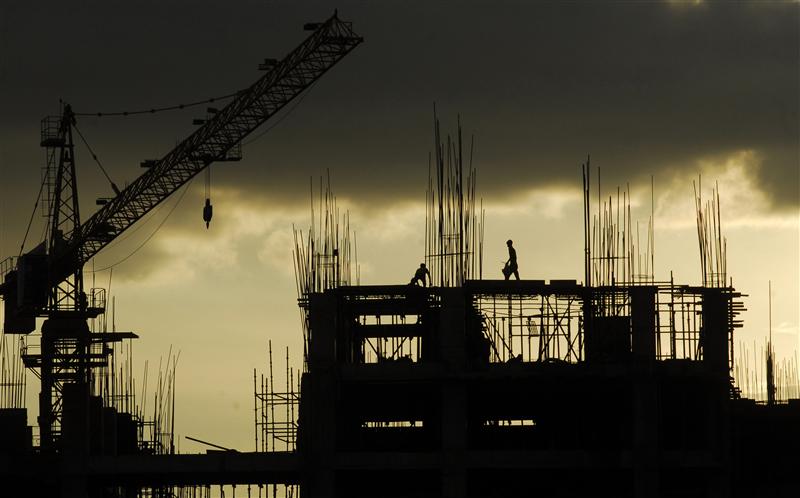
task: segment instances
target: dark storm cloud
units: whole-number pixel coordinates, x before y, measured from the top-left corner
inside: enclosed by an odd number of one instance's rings
[[[474,134],[482,191],[491,198],[529,187],[579,183],[579,165],[588,152],[611,181],[632,181],[676,167],[693,168],[697,158],[722,156],[744,148],[756,150],[765,163],[755,174],[777,208],[798,207],[798,3],[707,3],[698,5],[640,2],[444,2],[339,2],[340,17],[350,20],[367,41],[320,81],[279,126],[245,149],[245,162],[215,168],[215,183],[230,184],[281,203],[306,201],[308,178],[331,168],[339,193],[366,203],[423,196],[428,151],[432,149],[432,103],[436,100],[444,131],[452,131],[459,112],[467,136]],[[302,23],[326,18],[332,12],[327,3],[239,1],[236,5],[206,2],[88,3],[67,6],[64,2],[5,3],[0,7],[2,38],[0,156],[4,205],[32,206],[43,156],[37,146],[39,117],[56,111],[59,96],[73,103],[79,111],[114,111],[172,104],[226,93],[249,84],[259,75],[254,69],[261,58],[282,56],[303,39]],[[135,118],[83,118],[79,124],[118,184],[136,178],[140,159],[160,156],[192,130],[191,119],[203,113],[199,111]],[[81,180],[86,203],[110,191],[83,151]]]

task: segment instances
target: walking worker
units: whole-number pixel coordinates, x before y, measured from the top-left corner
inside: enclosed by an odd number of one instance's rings
[[[427,281],[430,277],[430,273],[426,266],[424,261],[416,271],[409,284],[410,285],[417,285],[420,281],[423,287],[427,287]]]
[[[509,280],[509,279],[512,274],[515,276],[516,280],[520,280],[518,269],[517,258],[515,249],[513,247],[513,241],[509,239],[507,243],[509,258],[506,262],[502,272],[504,274],[505,280]]]

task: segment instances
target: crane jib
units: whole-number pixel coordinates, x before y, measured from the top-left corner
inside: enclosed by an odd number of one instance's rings
[[[228,105],[215,111],[202,125],[159,160],[149,161],[147,170],[113,198],[107,200],[95,214],[78,226],[61,248],[46,255],[46,260],[35,265],[46,265],[47,285],[38,282],[43,270],[17,272],[9,268],[0,275],[0,296],[4,296],[7,322],[11,312],[27,323],[19,328],[23,331],[30,329],[27,320],[44,312],[46,299],[38,289],[55,286],[81,271],[84,264],[144,216],[213,162],[225,159],[229,151],[293,100],[364,40],[352,30],[351,23],[342,21],[335,14],[324,23],[313,24],[314,32],[278,63],[269,64],[261,78],[234,96]],[[43,257],[29,252],[21,258],[29,266]],[[17,307],[18,303],[29,302],[36,304]]]
[[[340,20],[335,15],[321,25],[302,43],[248,88],[238,93],[228,105],[217,112],[199,128],[167,154],[81,225],[80,232],[61,254],[52,255],[50,276],[54,284],[66,278],[122,233],[214,161],[223,159],[225,154],[307,88],[364,40],[352,31],[351,24]]]

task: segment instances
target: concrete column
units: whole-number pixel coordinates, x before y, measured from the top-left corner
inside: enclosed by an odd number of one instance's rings
[[[466,332],[465,328],[466,316],[466,297],[462,288],[441,289],[442,303],[442,310],[440,314],[439,334],[440,356],[446,369],[455,372],[460,372],[464,370],[466,361]]]
[[[701,338],[703,350],[703,360],[712,374],[710,390],[714,394],[708,398],[707,436],[709,449],[720,466],[719,471],[712,473],[709,479],[709,495],[718,498],[726,498],[731,495],[730,482],[731,451],[730,446],[731,432],[729,390],[729,344],[731,331],[729,321],[729,315],[732,302],[730,294],[724,289],[708,288],[703,290],[702,301],[702,329]]]
[[[331,291],[323,294],[313,294],[309,296],[311,312],[309,318],[310,349],[309,354],[309,365],[312,372],[316,366],[324,367],[335,364],[337,323],[338,316],[336,302],[336,297]]]
[[[463,382],[457,379],[466,367],[466,304],[464,291],[460,287],[451,289],[442,289],[442,310],[439,329],[440,335],[441,358],[446,369],[453,379],[442,384],[441,403],[441,422],[443,464],[442,469],[442,496],[446,498],[461,498],[466,496],[466,473],[465,462],[467,425],[466,410],[466,390]]]
[[[634,476],[634,497],[639,498],[653,498],[658,496],[659,478],[659,446],[658,441],[659,421],[657,383],[649,373],[643,370],[636,372],[633,382],[634,398],[634,417],[633,452],[634,464],[633,468]]]
[[[653,286],[633,286],[629,291],[631,302],[632,352],[636,362],[651,362],[655,360],[656,348],[655,298],[657,289]]]
[[[88,480],[86,476],[76,475],[70,476],[63,476],[61,480],[61,493],[60,498],[89,498],[90,496],[88,488]]]
[[[310,296],[311,302],[310,330],[309,373],[304,376],[303,385],[303,399],[308,400],[308,404],[302,404],[302,440],[299,445],[304,467],[304,478],[301,488],[302,498],[332,498],[335,494],[335,469],[337,413],[336,401],[339,387],[335,361],[336,349],[337,315],[335,295],[330,292]]]
[[[447,498],[462,498],[466,496],[466,435],[467,431],[466,412],[466,392],[463,384],[459,382],[445,383],[442,389],[442,455],[444,460],[442,467],[442,497]]]
[[[658,436],[659,428],[657,383],[654,378],[650,367],[655,360],[656,346],[655,300],[657,289],[653,286],[636,286],[630,288],[631,310],[631,345],[633,360],[634,430],[634,496],[644,498],[657,497],[659,479],[658,466]]]
[[[729,338],[728,315],[731,302],[730,297],[721,289],[709,288],[703,290],[702,299],[702,320],[701,341],[703,349],[703,357],[704,361],[712,371],[727,378],[729,374]]]

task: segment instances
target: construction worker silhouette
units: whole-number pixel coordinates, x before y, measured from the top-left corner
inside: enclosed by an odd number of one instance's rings
[[[513,243],[510,239],[507,241],[507,245],[509,254],[509,258],[506,262],[502,272],[507,281],[513,273],[517,281],[520,279],[518,271],[517,258],[515,249],[513,247]]]
[[[425,263],[421,263],[419,268],[416,271],[409,284],[410,285],[417,285],[420,281],[423,287],[426,287],[427,281],[430,277],[430,273],[426,267]]]

